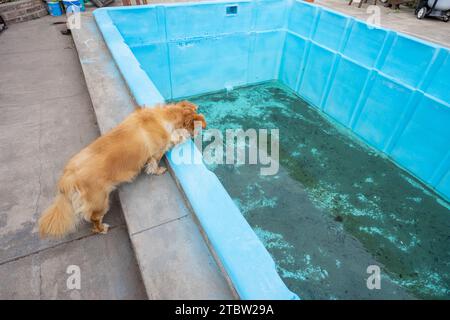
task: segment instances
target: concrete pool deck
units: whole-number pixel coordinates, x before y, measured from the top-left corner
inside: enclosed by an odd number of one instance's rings
[[[380,25],[384,27],[423,39],[432,42],[448,47],[450,47],[450,27],[449,23],[445,23],[438,19],[432,18],[426,18],[418,21],[414,13],[414,9],[402,5],[399,10],[394,10],[383,6],[379,1],[377,7],[380,9]],[[316,0],[315,4],[323,6],[331,9],[354,17],[367,22],[368,17],[372,15],[373,11],[368,10],[369,6],[373,5],[373,2],[363,3],[362,7],[358,8],[359,1],[354,2],[350,7],[347,0]]]
[[[129,238],[119,201],[115,195],[105,221],[111,225],[110,233],[102,236],[92,235],[89,224],[83,224],[76,233],[58,241],[40,240],[38,236],[36,222],[41,213],[53,200],[57,181],[64,165],[71,156],[97,137],[99,133],[91,103],[72,39],[59,33],[65,26],[51,24],[57,21],[64,21],[63,17],[55,18],[47,16],[41,19],[12,25],[0,35],[0,110],[2,115],[0,121],[0,229],[0,299],[146,299],[147,297]],[[81,289],[69,290],[65,284],[68,277],[66,273],[68,265],[80,266]]]

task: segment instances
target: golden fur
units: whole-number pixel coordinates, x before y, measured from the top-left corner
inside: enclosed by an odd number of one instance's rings
[[[75,230],[78,223],[82,218],[93,223],[93,233],[106,233],[109,226],[101,222],[109,207],[109,194],[120,183],[132,181],[145,165],[147,174],[162,174],[167,170],[159,166],[159,162],[166,151],[175,145],[182,142],[194,134],[194,121],[201,121],[203,129],[206,125],[203,115],[197,113],[197,107],[189,102],[183,101],[178,103],[150,108],[138,108],[121,123],[116,127],[90,144],[70,159],[64,169],[63,174],[58,183],[58,193],[53,203],[43,214],[39,220],[39,231],[41,236],[61,237]]]

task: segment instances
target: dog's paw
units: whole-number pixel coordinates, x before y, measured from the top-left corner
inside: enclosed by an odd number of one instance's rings
[[[102,228],[100,229],[96,227],[95,226],[92,230],[93,233],[100,234],[107,234],[107,233],[109,229],[109,224],[103,223],[102,226]]]
[[[149,175],[151,174],[155,174],[158,168],[156,161],[152,160],[147,163],[145,167],[145,173]]]
[[[150,162],[152,163],[148,163],[145,168],[145,173],[149,175],[152,174],[156,175],[160,175],[164,174],[167,170],[165,167],[161,167],[156,165],[156,162]]]
[[[153,174],[154,170],[153,166],[152,166],[149,164],[148,163],[145,167],[145,170],[144,170],[147,175]]]
[[[164,174],[167,170],[167,168],[163,167],[158,167],[155,172],[154,174],[156,175],[160,175]]]
[[[110,226],[108,225],[110,224],[103,223],[102,226],[103,226],[103,230],[99,232],[102,234],[107,234],[108,231]]]

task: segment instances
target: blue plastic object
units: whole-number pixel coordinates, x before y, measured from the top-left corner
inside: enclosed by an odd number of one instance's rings
[[[50,15],[53,16],[61,16],[62,14],[62,9],[59,1],[54,1],[56,2],[47,2],[48,10]]]
[[[448,49],[386,29],[370,26],[359,20],[301,1],[275,0],[256,0],[250,1],[186,3],[98,9],[94,13],[97,23],[114,58],[138,104],[149,106],[164,101],[236,86],[276,79],[284,83],[313,105],[353,131],[373,147],[384,153],[400,166],[413,174],[445,197],[450,199],[450,80],[450,54]],[[192,143],[188,142],[168,153],[168,159],[208,238],[241,298],[246,299],[296,299],[296,295],[290,292],[277,274],[274,262],[215,175],[202,164],[188,163],[179,165],[173,159],[180,151],[202,157]]]
[[[74,12],[81,12],[85,11],[85,9],[84,0],[64,0],[62,1],[67,13]]]

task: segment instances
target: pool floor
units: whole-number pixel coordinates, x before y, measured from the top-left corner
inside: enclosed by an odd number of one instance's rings
[[[200,106],[200,111],[205,114],[209,128],[221,129],[240,128],[245,129],[278,128],[280,133],[280,170],[275,176],[261,176],[259,165],[207,165],[220,180],[275,260],[278,272],[289,288],[305,299],[358,299],[450,298],[450,215],[449,204],[412,176],[375,151],[369,148],[351,133],[328,119],[279,82],[268,82],[262,84],[188,98]],[[368,265],[378,265],[381,269],[381,289],[369,290],[366,285]]]

